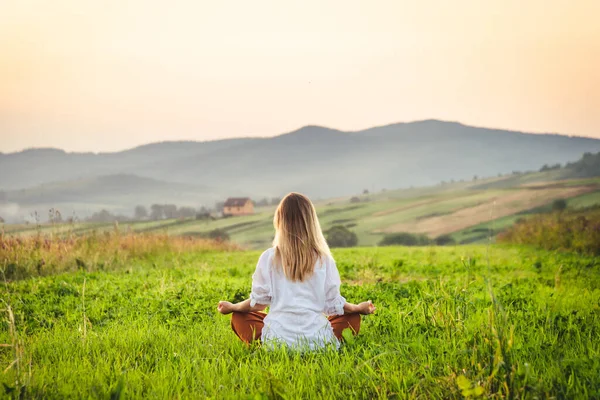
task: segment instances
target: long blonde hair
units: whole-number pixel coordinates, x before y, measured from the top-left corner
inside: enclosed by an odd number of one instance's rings
[[[275,251],[275,264],[283,269],[284,274],[289,280],[302,282],[313,274],[316,261],[320,258],[330,256],[330,251],[321,229],[315,209],[310,200],[304,195],[297,193],[290,193],[281,200],[275,213],[273,222],[276,232],[273,244]]]

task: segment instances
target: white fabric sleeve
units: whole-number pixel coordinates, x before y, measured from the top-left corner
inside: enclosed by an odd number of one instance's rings
[[[344,315],[344,305],[346,304],[346,300],[340,293],[341,280],[334,260],[330,258],[326,262],[325,296],[325,307],[323,312],[328,316],[337,315]]]
[[[267,250],[260,257],[255,271],[252,277],[252,289],[250,295],[250,306],[253,307],[257,304],[266,305],[271,305],[271,279],[269,267],[269,255]]]

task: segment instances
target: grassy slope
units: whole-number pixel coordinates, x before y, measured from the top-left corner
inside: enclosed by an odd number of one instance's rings
[[[577,208],[582,208],[600,204],[600,191],[597,191],[579,196],[568,200],[568,204],[570,207]]]
[[[491,220],[491,221],[475,225],[460,231],[453,233],[452,236],[458,243],[484,243],[488,241],[499,232],[513,225],[519,219],[533,213],[546,212],[551,212],[551,203],[546,205],[529,210],[516,214]],[[598,205],[600,204],[600,190],[584,194],[567,199],[567,206],[575,209]],[[567,186],[582,186],[600,183],[600,178],[594,178],[590,179],[582,179],[570,180],[563,182]]]
[[[365,248],[334,251],[343,282],[342,294],[354,302],[370,298],[378,305],[377,314],[364,318],[360,335],[337,352],[301,355],[245,348],[229,328],[229,318],[215,312],[218,299],[238,300],[248,295],[251,274],[260,252],[166,253],[128,263],[115,271],[81,272],[19,281],[0,288],[0,296],[13,307],[20,344],[20,373],[13,364],[0,378],[7,388],[14,388],[17,377],[29,398],[106,398],[120,394],[122,398],[380,398],[462,398],[456,378],[464,375],[488,396],[508,397],[507,389],[517,398],[591,398],[600,396],[600,316],[600,264],[591,258],[512,247],[465,246],[441,248]],[[14,348],[0,348],[0,365],[5,368],[14,360]],[[0,326],[0,343],[14,343],[5,320]],[[491,303],[489,288],[493,290],[498,305]]]
[[[444,216],[484,204],[490,204],[490,211],[494,210],[491,202],[504,196],[509,196],[528,189],[516,187],[504,188],[472,189],[480,186],[482,182],[471,182],[442,185],[434,187],[389,191],[360,196],[361,203],[350,203],[349,198],[329,199],[315,202],[322,226],[326,230],[334,225],[346,225],[357,234],[360,245],[366,246],[375,245],[381,240],[385,230],[392,230],[399,226],[411,227],[429,218]],[[202,234],[215,229],[226,229],[232,240],[249,248],[260,249],[268,246],[273,237],[272,218],[274,207],[258,208],[256,215],[229,218],[212,221],[174,221],[137,222],[121,224],[120,229],[128,229],[145,232],[150,231],[165,232],[175,235],[193,235]],[[474,221],[471,226],[454,231],[452,235],[459,243],[482,242],[490,236],[489,231],[496,232],[509,226],[527,210],[532,209],[545,210],[549,205],[531,206],[526,201],[518,205],[522,211],[516,214],[495,218],[480,222]],[[88,232],[93,229],[102,231],[115,229],[113,224],[94,224],[80,223],[73,226],[54,227],[45,225],[40,228],[44,233],[67,231],[71,229],[77,233]],[[600,190],[572,197],[568,202],[571,207],[581,207],[600,203]],[[600,179],[594,179],[566,181],[551,184],[569,189],[575,186],[599,185]],[[31,226],[8,226],[4,229],[10,234],[30,234],[35,232]],[[491,178],[488,183],[498,181]]]
[[[517,219],[522,218],[522,215],[512,215],[492,220],[491,221],[475,225],[463,230],[456,232],[451,235],[457,243],[483,243],[494,239],[494,236],[499,232],[513,225]]]

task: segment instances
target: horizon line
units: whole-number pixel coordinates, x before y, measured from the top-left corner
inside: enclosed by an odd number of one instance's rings
[[[387,127],[397,125],[403,125],[430,122],[439,122],[449,124],[455,124],[471,128],[490,130],[497,130],[507,132],[529,135],[539,135],[562,136],[570,138],[575,138],[595,140],[600,140],[600,138],[575,134],[569,134],[553,132],[547,132],[521,131],[514,129],[497,128],[477,125],[472,125],[457,121],[432,118],[421,119],[409,121],[388,123],[355,130],[342,130],[323,125],[313,124],[309,124],[303,125],[296,129],[286,132],[269,136],[238,136],[223,138],[219,138],[204,140],[168,140],[144,143],[133,147],[129,147],[113,151],[69,151],[56,147],[26,147],[19,150],[5,153],[0,150],[0,155],[10,155],[39,150],[53,150],[69,154],[92,154],[96,155],[107,154],[113,154],[130,151],[147,146],[170,143],[207,143],[230,140],[251,139],[271,139],[295,133],[307,128],[319,128],[326,129],[343,133],[356,133],[374,129]]]

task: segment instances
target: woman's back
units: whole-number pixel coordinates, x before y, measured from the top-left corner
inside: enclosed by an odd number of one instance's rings
[[[290,346],[308,344],[311,348],[317,346],[321,347],[327,343],[337,344],[331,325],[325,315],[340,315],[344,313],[343,307],[346,301],[339,293],[340,281],[339,276],[335,263],[331,257],[317,259],[312,275],[301,281],[292,281],[285,276],[282,268],[278,267],[277,262],[274,258],[275,252],[273,247],[264,252],[260,258],[253,279],[252,291],[250,296],[251,304],[270,304],[270,312],[264,321],[265,325],[262,332],[262,341],[267,342],[281,341]]]

